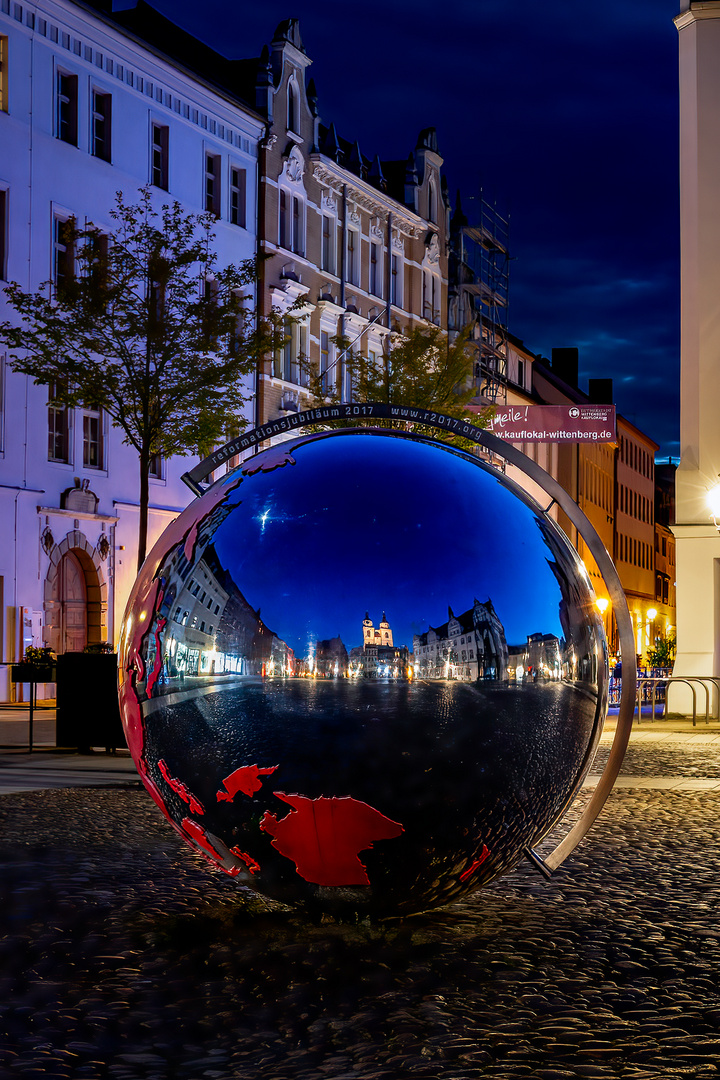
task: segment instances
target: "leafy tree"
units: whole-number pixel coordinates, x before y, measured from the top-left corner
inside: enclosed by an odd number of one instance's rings
[[[673,668],[676,649],[676,641],[675,636],[671,635],[666,637],[656,637],[654,648],[649,648],[647,654],[650,665],[654,668]]]
[[[140,486],[139,567],[146,552],[150,465],[156,455],[204,453],[227,433],[246,426],[240,412],[247,397],[243,383],[260,358],[284,340],[273,318],[258,325],[252,296],[258,272],[254,261],[217,268],[212,215],[186,213],[178,202],[155,210],[148,188],[142,188],[137,202],[126,202],[120,191],[110,215],[115,225],[108,236],[94,226],[68,222],[63,239],[72,256],[61,281],[44,283],[37,292],[25,292],[14,282],[4,291],[20,323],[0,322],[0,341],[9,347],[11,367],[52,389],[53,405],[102,408],[138,453]]]
[[[345,353],[345,362],[352,380],[354,400],[430,409],[455,417],[468,415],[467,405],[476,393],[472,383],[475,350],[469,339],[470,330],[462,332],[451,341],[446,332],[435,326],[414,327],[407,334],[392,334],[390,351],[371,358],[351,350],[346,339],[336,339],[337,351]],[[316,401],[340,400],[336,378],[329,387],[327,377],[314,365],[309,365],[309,387]],[[487,412],[472,417],[476,426],[483,427],[487,422]],[[414,425],[416,429],[438,438],[437,430]]]

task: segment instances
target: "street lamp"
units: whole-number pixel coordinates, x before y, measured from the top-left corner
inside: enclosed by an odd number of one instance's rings
[[[602,615],[604,616],[609,606],[610,602],[608,598],[604,597],[598,597],[595,601],[596,606]]]

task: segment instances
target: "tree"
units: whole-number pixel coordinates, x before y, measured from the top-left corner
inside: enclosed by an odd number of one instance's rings
[[[650,665],[654,668],[673,668],[676,649],[676,640],[674,635],[662,637],[657,637],[653,648],[648,649],[647,654]]]
[[[379,402],[434,410],[455,417],[466,416],[468,404],[476,394],[472,379],[476,353],[471,343],[469,329],[458,335],[451,341],[446,332],[435,326],[413,327],[407,334],[392,334],[390,350],[371,358],[352,351],[345,340],[337,339],[336,344],[339,352],[345,354],[345,363],[352,381],[354,400],[361,402]],[[338,389],[328,389],[328,378],[313,365],[309,365],[309,387],[316,401],[340,400]],[[487,425],[487,412],[472,417],[476,426],[483,427]],[[422,428],[416,425],[416,429],[438,438],[436,429]],[[340,380],[336,378],[332,384],[336,388]]]
[[[214,215],[186,213],[178,202],[155,210],[148,188],[142,188],[137,202],[128,203],[120,191],[110,215],[115,225],[109,236],[91,224],[81,228],[73,220],[67,223],[63,239],[70,257],[62,280],[44,283],[37,292],[25,292],[14,282],[4,290],[20,324],[0,323],[0,341],[10,347],[9,365],[50,388],[54,405],[102,408],[138,453],[140,482],[139,568],[146,552],[150,465],[156,455],[203,453],[229,432],[236,433],[246,425],[240,411],[248,396],[242,383],[261,357],[284,340],[273,318],[258,325],[253,298],[257,269],[254,260],[219,268],[214,246]]]

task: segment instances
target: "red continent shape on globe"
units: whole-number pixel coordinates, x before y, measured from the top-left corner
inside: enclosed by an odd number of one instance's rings
[[[222,781],[225,790],[218,790],[216,797],[218,802],[225,801],[231,802],[237,793],[241,792],[249,797],[253,797],[262,787],[261,776],[268,776],[275,772],[278,766],[261,768],[256,765],[239,767]]]
[[[290,813],[280,820],[267,810],[259,827],[273,837],[272,845],[281,854],[294,862],[299,875],[309,882],[325,886],[370,885],[366,869],[359,857],[359,852],[372,848],[374,841],[396,838],[404,832],[404,828],[364,802],[348,797],[320,797],[315,799],[276,791],[274,795],[291,807]]]

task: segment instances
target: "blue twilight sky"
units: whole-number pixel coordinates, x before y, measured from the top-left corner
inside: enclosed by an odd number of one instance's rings
[[[262,0],[151,0],[154,6],[217,49],[235,57],[257,55],[281,19],[298,16],[324,123],[334,121],[341,135],[358,140],[365,155],[398,158],[408,155],[421,128],[435,125],[453,200],[459,186],[469,216],[479,191],[511,219],[510,330],[534,352],[549,356],[553,345],[580,348],[580,385],[586,389],[588,377],[614,377],[618,409],[661,445],[661,455],[678,454],[679,307],[677,33],[672,21],[679,0],[602,0],[593,4],[569,0],[450,0],[440,5],[429,0],[363,0],[362,4],[332,5],[323,0]]]
[[[338,436],[313,440],[292,452],[296,463],[245,478],[228,502],[239,506],[219,527],[214,540],[217,555],[252,608],[260,608],[263,621],[301,656],[308,655],[308,642],[340,635],[347,649],[362,643],[362,622],[368,610],[376,628],[385,610],[396,643],[412,648],[412,636],[447,621],[449,604],[457,616],[472,607],[475,598],[484,603],[491,598],[509,643],[522,643],[533,632],[563,635],[559,619],[560,589],[549,563],[554,560],[530,509],[476,462],[437,447],[387,435]]]

